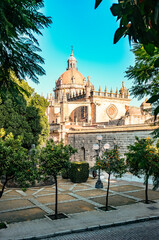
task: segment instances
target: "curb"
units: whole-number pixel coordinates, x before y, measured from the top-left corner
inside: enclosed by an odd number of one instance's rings
[[[145,222],[153,220],[158,220],[159,218],[159,216],[153,216],[149,217],[140,218],[133,220],[129,220],[122,222],[116,222],[108,224],[104,224],[91,226],[84,228],[74,229],[70,230],[66,230],[53,233],[52,234],[42,235],[35,237],[31,236],[33,237],[20,238],[16,240],[36,240],[46,238],[46,239],[51,237],[62,236],[70,234],[84,232],[88,231],[92,231],[102,229],[113,227],[123,226],[124,225],[133,224],[141,222]]]

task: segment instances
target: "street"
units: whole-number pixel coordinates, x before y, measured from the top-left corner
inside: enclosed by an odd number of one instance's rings
[[[46,239],[53,240],[95,240],[93,239],[100,240],[107,240],[105,239],[114,240],[151,240],[149,239],[158,240],[159,238],[159,220],[152,220],[154,221],[150,221],[133,224],[126,225],[115,227],[104,229],[91,231],[78,233],[71,234],[67,235],[48,238]]]

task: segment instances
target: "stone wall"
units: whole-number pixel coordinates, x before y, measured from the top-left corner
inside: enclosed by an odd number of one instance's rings
[[[97,135],[102,135],[103,138],[101,142],[101,147],[106,143],[110,143],[110,148],[113,148],[114,144],[114,140],[115,140],[120,149],[119,149],[122,156],[124,156],[124,154],[127,150],[127,146],[130,144],[133,144],[135,140],[135,136],[142,138],[149,136],[151,137],[151,134],[153,130],[149,126],[148,128],[140,127],[115,127],[113,128],[91,131],[88,130],[79,132],[77,131],[73,132],[73,131],[67,134],[67,143],[72,145],[71,146],[78,149],[78,153],[72,157],[72,161],[85,161],[89,162],[91,168],[94,164],[95,160],[95,152],[93,149],[93,144],[98,142],[97,141],[96,139]]]

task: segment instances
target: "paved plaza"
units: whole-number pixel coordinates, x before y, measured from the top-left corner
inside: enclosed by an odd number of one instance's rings
[[[46,215],[54,213],[55,203],[55,188],[55,185],[46,186],[29,188],[25,193],[20,189],[7,188],[5,191],[3,196],[0,200],[0,221],[5,221],[9,224],[10,223],[25,221],[36,219],[44,218]],[[107,182],[104,180],[104,189],[96,189],[95,186],[96,179],[89,178],[87,182],[78,184],[73,183],[69,180],[65,180],[60,177],[58,179],[58,211],[67,214],[71,214],[97,210],[101,206],[105,205]],[[109,199],[109,205],[116,208],[119,206],[134,204],[144,199],[144,187],[142,183],[132,182],[128,182],[123,180],[119,180],[113,179],[111,181]],[[149,200],[155,200],[159,199],[159,192],[155,191],[149,190]]]
[[[107,183],[106,178],[102,180],[104,184],[103,189],[95,189],[95,184],[97,180],[90,177],[86,183],[75,184],[69,180],[65,180],[58,176],[58,211],[66,214],[68,218],[51,221],[47,216],[49,214],[54,214],[55,204],[55,185],[35,187],[29,188],[25,193],[21,189],[13,188],[6,188],[4,194],[0,200],[0,221],[6,221],[8,228],[0,230],[0,239],[31,239],[31,237],[41,237],[65,234],[68,232],[86,230],[97,228],[104,226],[110,226],[113,224],[119,224],[125,222],[132,222],[159,218],[159,191],[152,191],[152,185],[149,185],[149,199],[154,201],[152,203],[147,205],[142,202],[144,199],[144,186],[142,182],[128,181],[123,178],[121,179],[112,179],[111,181],[109,199],[109,205],[117,209],[107,212],[98,209],[105,205]]]

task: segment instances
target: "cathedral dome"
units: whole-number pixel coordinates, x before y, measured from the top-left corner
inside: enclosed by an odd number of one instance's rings
[[[76,69],[74,68],[70,68],[72,69],[69,69],[62,74],[59,78],[57,82],[57,86],[65,84],[64,85],[75,83],[73,84],[82,85],[84,84],[84,79],[85,79],[83,75]]]
[[[77,61],[75,57],[74,56],[73,52],[73,48],[72,48],[70,57],[68,58],[67,62],[68,64],[67,71],[66,71],[61,75],[56,83],[56,87],[58,87],[63,85],[72,85],[70,84],[82,85],[82,89],[86,84],[86,81],[84,76],[78,71],[76,65],[77,65]],[[67,86],[63,86],[65,87]]]

